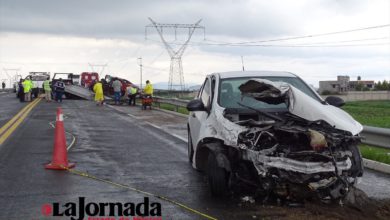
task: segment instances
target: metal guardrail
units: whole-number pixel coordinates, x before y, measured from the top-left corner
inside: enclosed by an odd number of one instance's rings
[[[159,109],[161,106],[161,104],[169,104],[173,106],[174,106],[176,113],[177,111],[178,113],[179,107],[186,107],[189,101],[188,100],[184,100],[175,98],[168,98],[158,97],[154,96],[153,99],[154,102],[157,106]]]
[[[364,128],[361,134],[364,138],[361,143],[378,147],[390,149],[390,129],[367,126],[364,126]],[[179,107],[184,107],[184,109],[189,101],[188,100],[184,100],[173,98],[154,97],[154,101],[159,108],[160,108],[160,104],[169,104],[174,106],[175,107],[175,111],[178,112]]]
[[[363,130],[361,134],[365,139],[362,140],[362,143],[369,145],[390,149],[390,129],[367,126],[364,126]]]

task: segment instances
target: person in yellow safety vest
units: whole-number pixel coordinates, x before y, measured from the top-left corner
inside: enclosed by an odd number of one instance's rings
[[[31,97],[32,83],[30,79],[31,78],[28,78],[24,80],[23,84],[25,99],[26,103],[27,102],[31,101]]]
[[[148,95],[153,96],[153,87],[149,80],[147,80],[146,83],[146,85],[143,92],[144,92],[145,95]]]
[[[96,82],[93,88],[93,90],[95,93],[95,100],[97,103],[97,105],[103,105],[104,97],[103,91],[103,87],[101,81],[97,81],[99,82]]]
[[[32,81],[30,77],[29,83],[30,81],[31,89],[30,88],[31,96],[32,99],[33,95],[34,95],[34,98],[38,98],[38,93],[36,94],[33,94],[34,89],[35,87],[35,85]]]
[[[128,105],[134,105],[135,107],[136,103],[136,98],[137,92],[137,88],[136,88],[132,86],[128,86],[126,89],[126,92],[128,96],[129,100]]]
[[[45,96],[46,102],[51,102],[51,86],[50,77],[46,77],[48,78],[43,82],[43,87],[45,92]]]

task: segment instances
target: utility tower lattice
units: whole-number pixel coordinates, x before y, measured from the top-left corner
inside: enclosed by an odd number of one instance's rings
[[[12,88],[13,83],[18,82],[18,80],[22,78],[22,76],[18,73],[20,72],[20,68],[13,69],[7,68],[3,68],[3,69],[9,80],[10,88]],[[8,73],[11,72],[16,72],[13,75]]]
[[[93,72],[97,72],[98,73],[100,78],[102,78],[103,70],[104,72],[105,66],[106,68],[108,64],[107,63],[105,64],[94,64],[88,63],[91,68]],[[94,67],[100,67],[101,69],[101,71],[100,72],[96,71]]]
[[[154,27],[157,31],[171,59],[170,68],[168,87],[168,90],[174,90],[177,86],[181,91],[185,90],[184,77],[183,72],[182,59],[181,59],[196,28],[197,29],[203,29],[205,34],[205,27],[199,25],[202,19],[194,24],[167,24],[157,23],[150,18],[148,18],[152,24],[145,26],[145,38],[147,35],[147,28]],[[185,42],[176,50],[164,39],[163,32],[163,28],[173,28],[175,31],[175,41],[176,39],[177,29],[188,29],[188,36]]]

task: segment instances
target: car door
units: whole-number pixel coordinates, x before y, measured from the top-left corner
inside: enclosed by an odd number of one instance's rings
[[[196,147],[198,142],[201,126],[206,120],[208,116],[209,112],[207,111],[197,111],[195,112],[190,112],[189,122],[191,138],[192,138],[192,143],[194,147],[195,149]],[[199,98],[203,103],[206,109],[210,109],[211,105],[211,81],[209,77],[208,76],[205,81],[199,94],[197,98]]]

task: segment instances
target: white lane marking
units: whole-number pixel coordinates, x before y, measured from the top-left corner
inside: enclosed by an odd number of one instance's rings
[[[145,122],[151,126],[161,130],[163,129],[161,127],[149,122]]]
[[[161,127],[149,122],[145,122],[148,124],[153,127],[155,127],[155,128],[160,130],[166,133],[179,139],[185,142],[186,143],[188,143],[187,139],[177,134],[171,133],[167,131]]]
[[[164,142],[179,152],[183,154],[187,154],[187,149],[182,147],[180,147],[172,141],[167,140],[161,137],[155,133],[147,129],[140,124],[136,125],[143,130],[158,139]],[[187,139],[178,135],[174,134],[171,133],[165,130],[161,127],[152,123],[142,120],[140,119],[143,119],[132,114],[128,113],[127,115],[130,117],[134,118],[139,122],[147,124],[167,134],[185,142],[186,143],[187,143]],[[131,119],[122,115],[118,114],[119,117],[129,121],[130,122],[132,122]],[[121,112],[123,111],[121,111],[112,107],[114,109]],[[137,124],[132,124],[135,125]]]

